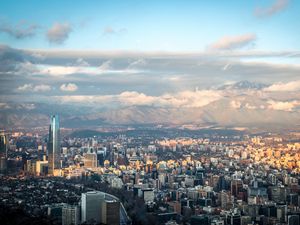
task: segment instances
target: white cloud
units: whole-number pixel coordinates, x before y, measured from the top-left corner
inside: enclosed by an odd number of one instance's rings
[[[105,71],[112,70],[111,61],[109,60],[104,62],[99,66],[99,70],[101,71]]]
[[[113,102],[119,105],[125,105],[129,106],[134,105],[141,105],[158,106],[165,107],[163,106],[172,107],[201,107],[206,105],[214,101],[221,99],[222,95],[218,91],[206,90],[200,91],[185,91],[179,92],[175,94],[165,94],[158,96],[152,96],[137,92],[133,91],[129,91],[123,92],[118,95],[94,95],[60,96],[57,97],[63,102],[84,103],[88,103],[93,104],[100,103],[104,104]]]
[[[17,89],[18,91],[25,92],[44,92],[49,91],[51,90],[51,86],[43,84],[38,85],[28,84],[24,84],[23,86],[19,86]]]
[[[264,91],[273,92],[283,92],[296,91],[300,91],[300,80],[296,81],[292,81],[287,83],[281,83],[283,82],[276,83],[264,89]]]
[[[147,63],[145,59],[139,59],[133,62],[128,65],[128,68],[137,68],[142,67],[146,65],[147,65]]]
[[[229,70],[232,66],[232,64],[231,63],[227,63],[222,69],[224,71]]]
[[[249,44],[254,43],[254,42],[256,39],[256,35],[252,33],[247,33],[249,34],[245,34],[237,36],[227,36],[223,37],[214,43],[209,46],[209,49],[216,50],[230,50],[242,48],[249,45]]]
[[[293,101],[279,101],[269,100],[267,103],[269,104],[268,108],[271,109],[276,110],[289,111],[293,111],[294,108],[300,105],[300,102],[295,100]]]
[[[161,98],[167,105],[169,101],[173,107],[201,107],[209,104],[210,103],[220,99],[223,97],[221,93],[217,91],[213,90],[197,90],[195,91],[186,91],[178,92],[180,93],[174,95],[166,94],[161,97]]]
[[[86,67],[91,65],[82,58],[78,58],[76,61],[76,65],[79,66]]]
[[[282,11],[288,6],[289,2],[289,0],[275,0],[273,4],[265,8],[261,8],[261,7],[256,8],[254,14],[258,17],[266,17],[271,16],[277,13]]]
[[[78,88],[78,86],[76,84],[72,83],[67,83],[69,84],[63,84],[60,86],[60,90],[69,92],[73,92],[77,90]]]
[[[22,86],[20,86],[16,89],[19,91],[28,91],[33,89],[33,85],[31,84],[25,84]]]
[[[42,84],[43,85],[38,85],[34,86],[33,91],[36,92],[43,92],[50,91],[51,90],[51,86]]]
[[[241,107],[241,102],[239,101],[232,100],[230,103],[231,107],[235,109],[240,109]]]
[[[5,103],[1,102],[0,105],[0,109],[9,109],[12,107],[7,103]]]
[[[111,63],[110,61],[106,61],[99,66],[100,67],[92,66],[61,66],[45,65],[41,64],[36,66],[36,71],[33,71],[32,74],[44,75],[55,76],[60,76],[76,74],[77,74],[98,75],[111,73],[114,74],[130,73],[132,74],[137,73],[140,71],[133,69],[128,68],[117,70],[116,70],[111,67]]]
[[[245,106],[246,110],[247,109],[253,110],[258,108],[257,107],[253,105],[249,104],[251,103],[246,103]]]
[[[46,36],[49,42],[51,43],[58,44],[62,44],[68,39],[69,35],[72,31],[72,29],[69,23],[55,23],[47,32]]]
[[[39,67],[39,71],[35,73],[37,74],[48,75],[54,76],[67,75],[78,73],[83,70],[85,70],[84,66],[81,70],[81,67],[69,66],[54,66],[44,65],[40,65]]]

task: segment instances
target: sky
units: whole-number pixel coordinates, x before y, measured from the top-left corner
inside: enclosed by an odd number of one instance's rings
[[[88,104],[96,106],[130,106],[134,105],[168,107],[204,107],[214,102],[227,98],[232,98],[228,107],[238,108],[245,107],[249,110],[268,109],[290,112],[299,111],[300,101],[300,12],[300,1],[292,0],[233,0],[223,1],[211,0],[207,1],[179,0],[128,1],[120,0],[101,1],[35,0],[20,1],[12,0],[1,0],[0,8],[0,108],[8,107],[7,103],[18,102],[61,104]],[[247,90],[229,92],[222,87],[242,81],[247,81],[262,85],[260,89],[251,92]],[[237,104],[236,97],[241,95],[254,96],[261,102],[249,106],[249,102]]]
[[[299,48],[300,30],[300,16],[299,12],[300,2],[293,0],[262,0],[241,1],[237,0],[223,1],[185,1],[181,0],[165,1],[115,1],[85,1],[79,0],[75,2],[70,0],[60,1],[56,0],[52,1],[15,1],[1,1],[0,14],[1,28],[0,39],[2,43],[16,48],[35,49],[53,49],[116,50],[151,51],[204,51],[213,43],[225,37],[232,36],[232,37],[249,34],[255,36],[252,44],[245,47],[269,51],[294,50]],[[58,34],[61,30],[60,39]],[[53,32],[51,36],[51,27]]]

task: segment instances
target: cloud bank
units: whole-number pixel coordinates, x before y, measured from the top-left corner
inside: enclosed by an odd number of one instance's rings
[[[300,80],[296,80],[298,81],[293,81],[285,83],[282,82],[276,83],[264,89],[265,91],[274,92],[285,92],[300,91]]]
[[[29,84],[25,84],[23,85],[18,87],[17,90],[23,92],[46,92],[51,90],[51,86],[43,84],[37,85]]]

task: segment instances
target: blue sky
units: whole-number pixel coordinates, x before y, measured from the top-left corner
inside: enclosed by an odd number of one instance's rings
[[[16,48],[33,49],[82,49],[87,50],[91,49],[104,50],[161,51],[205,51],[210,44],[215,42],[226,36],[237,36],[245,34],[255,34],[256,37],[252,44],[247,46],[246,49],[251,49],[271,51],[299,50],[300,30],[300,2],[294,0],[240,1],[216,1],[212,0],[208,1],[114,1],[36,1],[17,1],[0,1],[0,25],[14,29],[18,26],[22,28],[32,25],[37,26],[32,36],[17,39],[6,32],[0,32],[0,43]],[[46,37],[46,32],[55,24],[68,24],[70,30],[67,38],[59,44],[50,42]],[[266,16],[257,16],[255,12],[259,8],[267,9],[273,6],[277,2],[283,2],[284,6],[279,10]]]

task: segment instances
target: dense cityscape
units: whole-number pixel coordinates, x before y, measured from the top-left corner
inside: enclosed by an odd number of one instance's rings
[[[157,138],[165,128],[148,128],[132,130],[102,133],[92,136],[90,131],[76,131],[72,133],[61,134],[58,115],[52,115],[48,135],[41,131],[31,132],[18,131],[9,133],[2,131],[1,136],[1,220],[5,221],[5,216],[19,214],[9,224],[106,224],[209,224],[213,225],[280,224],[299,225],[300,213],[299,205],[300,165],[300,133],[281,134],[265,133],[257,135],[239,131],[221,130],[199,132],[174,129],[165,129],[165,137]]]

